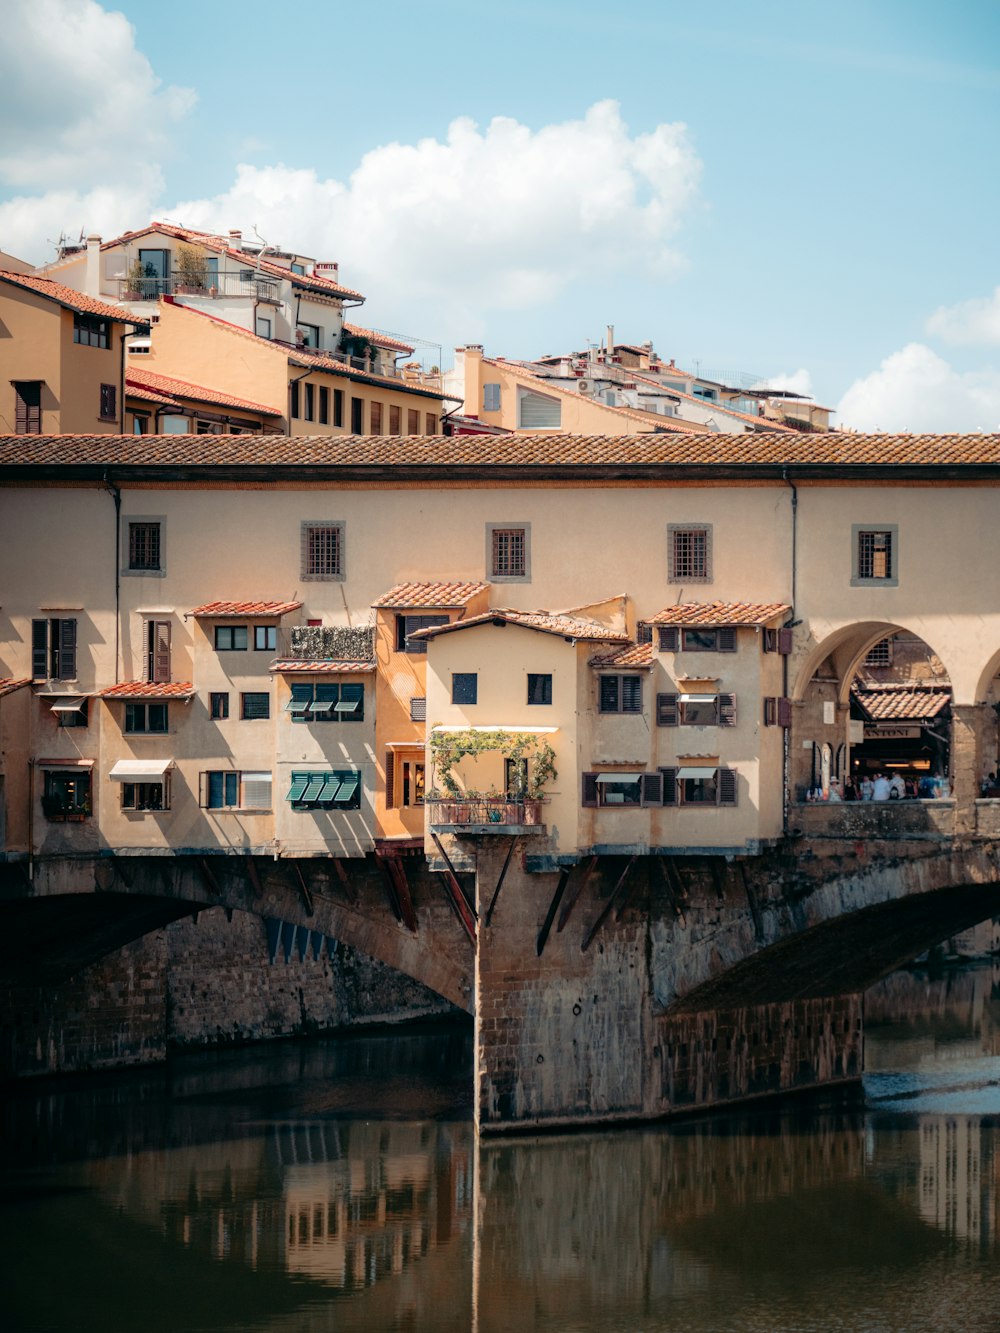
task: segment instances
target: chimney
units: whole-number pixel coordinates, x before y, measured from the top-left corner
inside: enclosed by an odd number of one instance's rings
[[[614,345],[614,326],[609,324],[606,328],[606,353],[609,359],[613,355]]]
[[[242,249],[242,230],[230,229],[229,234],[229,242],[231,247],[235,249]]]
[[[461,413],[478,418],[482,405],[482,361],[484,349],[483,344],[466,344],[455,348],[455,379],[464,397]]]
[[[101,236],[97,234],[89,234],[86,239],[86,260],[84,292],[93,297],[101,297]]]

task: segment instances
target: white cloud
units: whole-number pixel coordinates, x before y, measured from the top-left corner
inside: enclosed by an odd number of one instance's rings
[[[167,211],[190,225],[218,230],[253,224],[270,243],[290,244],[317,257],[340,260],[343,280],[366,291],[384,319],[390,310],[404,312],[411,323],[427,316],[414,310],[421,303],[435,303],[435,326],[447,306],[449,315],[473,322],[484,309],[520,309],[545,303],[576,280],[605,282],[618,269],[650,278],[668,276],[683,264],[672,243],[684,215],[696,199],[701,165],[683,124],[661,124],[647,134],[630,135],[615,101],[594,103],[583,119],[532,129],[504,116],[493,119],[483,132],[469,119],[454,120],[444,139],[383,145],[367,153],[346,184],[282,164],[262,168],[240,165],[231,188],[214,198],[179,202]]]
[[[951,306],[938,308],[927,320],[926,331],[950,343],[964,345],[1000,345],[1000,285],[989,297],[968,300]]]
[[[145,56],[136,49],[134,30],[123,14],[105,11],[95,0],[6,0],[0,58],[0,185],[21,192],[0,206],[0,246],[33,259],[50,254],[44,239],[81,226],[112,231],[145,220],[164,185],[158,162],[170,149],[175,128],[196,102],[191,89],[163,86]],[[45,190],[54,181],[59,188]]]
[[[882,361],[878,370],[852,384],[837,408],[839,421],[845,426],[868,431],[960,432],[981,429],[991,432],[1000,429],[1000,372],[993,370],[960,373],[924,344],[912,343]]]
[[[803,367],[792,373],[784,372],[772,375],[752,386],[756,389],[762,389],[781,390],[813,398],[813,390],[810,372]]]

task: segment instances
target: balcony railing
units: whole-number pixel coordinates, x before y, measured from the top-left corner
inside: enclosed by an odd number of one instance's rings
[[[193,295],[209,299],[243,297],[280,305],[280,282],[261,275],[250,269],[208,274],[202,281],[192,282],[175,273],[167,277],[145,277],[136,282],[126,278],[117,279],[118,296],[121,301],[154,301],[165,295]]]
[[[431,827],[468,826],[478,826],[486,831],[490,826],[508,827],[540,824],[541,801],[529,799],[518,800],[501,797],[478,797],[462,798],[426,797],[425,804],[429,807]]]

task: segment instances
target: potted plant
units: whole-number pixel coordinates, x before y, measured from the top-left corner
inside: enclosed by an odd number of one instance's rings
[[[123,299],[127,301],[138,301],[143,299],[143,281],[145,277],[145,269],[141,260],[137,258],[130,263],[126,277],[126,288],[123,294]]]
[[[205,257],[196,247],[181,242],[176,252],[177,293],[190,294],[205,291],[208,277],[208,270]]]

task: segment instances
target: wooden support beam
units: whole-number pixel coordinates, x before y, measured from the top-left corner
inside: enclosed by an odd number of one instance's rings
[[[459,891],[462,895],[474,919],[478,919],[474,903],[469,897],[462,886],[456,872],[438,835],[432,831],[432,837],[447,867],[449,873]]]
[[[210,895],[216,897],[222,897],[222,890],[206,857],[197,857],[196,862],[203,882]]]
[[[263,888],[256,864],[253,856],[249,855],[246,859],[246,866],[249,880],[256,897],[263,897]]]
[[[335,857],[333,861],[334,868],[345,894],[352,905],[356,905],[359,897],[357,890],[350,878],[341,858]]]
[[[599,858],[595,855],[590,860],[578,876],[575,884],[564,906],[557,925],[557,933],[562,932],[570,917],[572,911],[581,894],[583,889],[597,866]]]
[[[636,891],[642,884],[643,876],[637,873],[631,876],[627,885],[619,896],[619,900],[615,912],[615,922],[620,922]],[[648,875],[646,881],[648,885]]]
[[[586,951],[601,927],[615,906],[616,899],[626,882],[630,872],[638,857],[633,854],[629,859],[607,902],[585,937],[581,946],[581,951]]]
[[[300,889],[306,908],[307,915],[313,915],[314,911],[313,897],[305,878],[298,858],[293,858],[293,863],[296,875],[299,883]]]
[[[669,863],[666,857],[659,856],[655,858],[664,883],[664,887],[667,898],[676,918],[681,926],[686,928],[686,920],[678,893],[673,882],[676,877],[672,877],[668,870]]]
[[[570,875],[570,868],[561,871],[558,883],[552,899],[544,922],[536,940],[536,956],[541,956],[551,930],[552,925]]]
[[[439,849],[447,867],[442,873],[450,901],[463,927],[474,947],[476,943],[476,919],[449,860],[436,834],[432,832],[432,837]]]
[[[719,858],[711,856],[710,861],[711,871],[717,899],[720,903],[725,901],[726,876]]]
[[[742,883],[748,905],[750,909],[754,924],[755,938],[758,943],[763,941],[764,935],[762,918],[756,896],[747,876],[745,868],[742,862],[736,862],[737,873]]]
[[[396,885],[389,864],[389,858],[376,854],[376,861],[382,874],[384,884],[386,888],[390,906],[396,920],[401,922],[403,918],[402,909],[398,896]]]
[[[485,917],[485,924],[488,928],[491,924],[494,911],[501,889],[519,839],[515,837],[511,839],[508,851]]]
[[[119,857],[114,857],[114,868],[117,875],[127,889],[133,888],[133,879],[131,874],[124,869],[123,858]]]
[[[400,907],[402,919],[407,928],[413,933],[417,933],[418,925],[411,894],[402,860],[398,857],[391,856],[385,858],[391,875],[395,884],[397,900]]]

